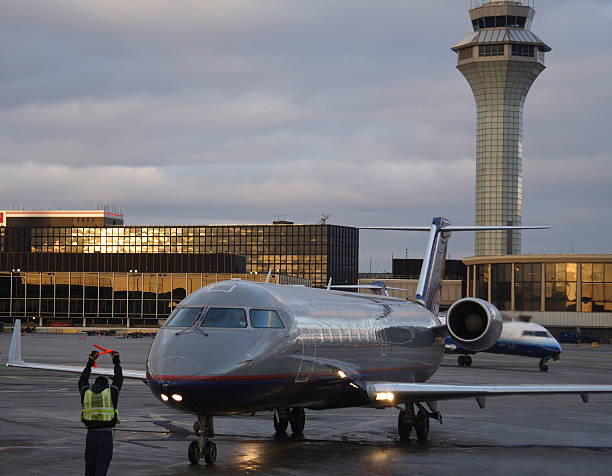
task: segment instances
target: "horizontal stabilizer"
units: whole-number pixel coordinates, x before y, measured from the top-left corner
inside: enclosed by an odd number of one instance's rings
[[[549,226],[454,226],[451,225],[447,226],[440,226],[441,231],[455,232],[464,231],[488,231],[511,230],[527,230],[548,229],[552,228]],[[401,231],[423,231],[427,232],[431,231],[431,227],[414,227],[396,226],[392,227],[378,226],[366,226],[357,228],[367,230],[378,230]]]
[[[13,367],[35,369],[74,373],[78,374],[82,373],[84,366],[79,366],[60,365],[24,362],[21,353],[21,320],[15,319],[14,328],[9,353],[9,360],[6,366]],[[137,379],[146,381],[146,371],[123,370],[123,376],[126,378]],[[93,375],[97,375],[114,376],[114,369],[110,368],[105,368],[95,367],[90,370]]]

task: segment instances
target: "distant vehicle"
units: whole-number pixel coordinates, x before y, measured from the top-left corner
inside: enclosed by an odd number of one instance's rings
[[[501,335],[492,347],[481,352],[540,358],[539,367],[540,371],[545,372],[549,369],[547,363],[551,360],[558,360],[561,352],[561,347],[558,341],[543,327],[536,323],[518,321],[504,320]],[[472,357],[476,352],[470,351],[457,344],[451,336],[447,336],[445,342],[445,353],[459,353],[458,362],[459,366],[470,366],[472,362]]]

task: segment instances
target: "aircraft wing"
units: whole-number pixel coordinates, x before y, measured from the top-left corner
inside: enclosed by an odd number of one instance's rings
[[[583,401],[587,403],[589,394],[604,393],[612,393],[612,385],[475,385],[463,385],[416,383],[373,382],[366,385],[366,391],[372,403],[389,404],[394,404],[411,401],[434,401],[465,398],[476,398],[480,406],[484,409],[486,397],[496,396],[527,395],[574,394],[580,395]]]
[[[16,319],[9,353],[9,360],[6,365],[10,367],[15,367],[67,372],[81,374],[83,370],[84,366],[73,366],[23,362],[21,355],[21,338],[20,325],[21,321]],[[146,371],[139,371],[123,369],[122,371],[124,378],[137,379],[146,381]],[[111,368],[92,367],[91,372],[92,375],[98,375],[113,376],[115,371]]]

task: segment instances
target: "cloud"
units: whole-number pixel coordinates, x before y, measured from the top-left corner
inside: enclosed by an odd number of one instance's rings
[[[473,224],[476,109],[469,85],[457,70],[450,47],[471,29],[466,3],[453,1],[425,2],[347,0],[291,3],[282,0],[198,1],[137,0],[96,3],[73,0],[5,0],[0,21],[0,171],[8,184],[0,190],[0,203],[74,208],[103,201],[122,203],[129,223],[220,223],[271,222],[273,215],[285,215],[297,222],[316,222],[323,211],[332,214],[331,223],[424,225],[435,215],[447,215],[457,224]],[[527,98],[524,117],[524,223],[553,224],[555,231],[545,236],[523,233],[524,251],[566,249],[571,239],[583,249],[609,252],[608,190],[612,141],[606,125],[612,122],[610,107],[610,2],[539,1],[533,31],[554,48],[547,56],[547,70],[537,79]],[[389,269],[391,252],[420,256],[424,237],[392,234],[374,235],[364,232],[361,241],[361,268],[369,267],[369,257]],[[450,247],[455,258],[473,253],[473,236],[454,236]],[[602,232],[588,233],[595,222]]]

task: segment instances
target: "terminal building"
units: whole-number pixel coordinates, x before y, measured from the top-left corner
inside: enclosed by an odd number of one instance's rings
[[[612,338],[612,255],[576,254],[534,254],[528,255],[473,257],[463,259],[467,267],[467,295],[490,301],[502,311],[514,317],[530,316],[534,321],[553,329],[564,330],[573,330],[578,329],[584,334]]]
[[[41,325],[157,326],[186,295],[209,283],[232,278],[265,280],[269,269],[275,275],[274,282],[310,285],[323,288],[331,277],[334,283],[355,283],[357,278],[359,233],[356,228],[328,224],[298,225],[288,222],[276,222],[270,225],[134,226],[123,225],[123,215],[102,210],[79,211],[21,211],[1,210],[0,243],[0,318],[27,317]]]

